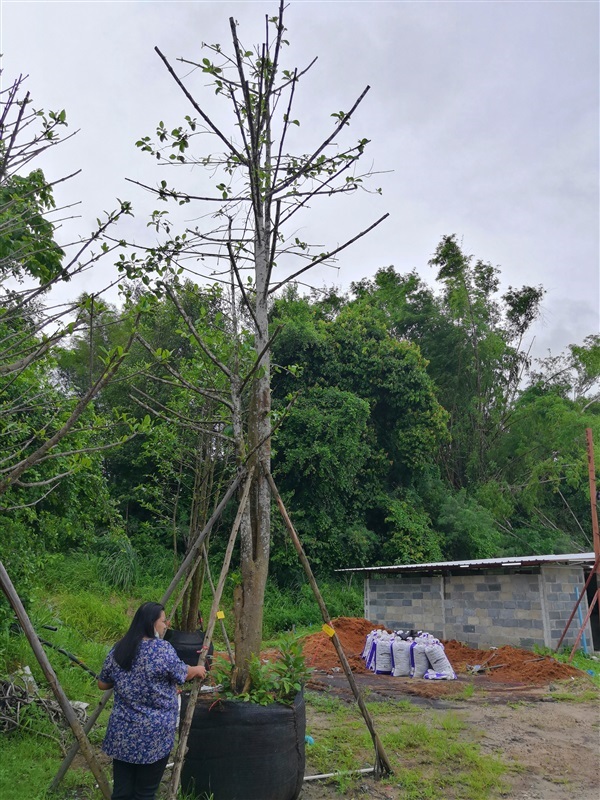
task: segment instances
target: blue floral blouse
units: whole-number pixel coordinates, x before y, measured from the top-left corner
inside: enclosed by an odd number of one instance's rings
[[[177,722],[178,706],[176,685],[184,682],[189,668],[177,655],[171,644],[158,638],[141,641],[130,671],[123,670],[114,659],[113,650],[107,656],[99,677],[101,681],[114,684],[114,703],[102,748],[106,754],[125,762],[137,764],[151,764],[169,754],[174,743]]]

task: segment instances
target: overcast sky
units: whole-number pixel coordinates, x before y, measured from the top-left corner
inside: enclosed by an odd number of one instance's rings
[[[300,152],[312,150],[331,130],[331,112],[348,109],[367,84],[372,86],[352,125],[351,136],[371,139],[364,163],[379,172],[370,185],[384,189],[382,195],[362,193],[314,206],[299,235],[332,249],[388,211],[391,216],[369,236],[342,254],[338,265],[313,274],[310,283],[348,288],[349,284],[391,264],[400,272],[416,269],[431,284],[435,273],[426,265],[443,234],[458,233],[465,251],[502,268],[502,287],[544,284],[543,320],[535,326],[535,354],[555,353],[599,330],[599,2],[491,2],[378,2],[374,0],[292,0],[285,14],[290,44],[282,66],[303,68],[317,55],[318,61],[299,86],[295,117],[302,122],[295,136]],[[137,220],[128,223],[127,236],[146,236],[146,215],[155,204],[146,193],[125,181],[126,177],[154,185],[163,177],[174,181],[133,145],[140,136],[153,133],[159,119],[174,128],[192,110],[153,49],[156,44],[174,65],[178,56],[200,61],[202,42],[229,44],[229,15],[239,20],[239,36],[246,46],[262,40],[265,16],[277,13],[277,2],[181,2],[174,0],[111,2],[0,0],[4,84],[20,73],[29,74],[28,86],[38,107],[66,109],[71,128],[81,131],[43,163],[48,178],[56,178],[82,166],[83,174],[62,190],[59,200],[83,200],[77,231],[85,232],[102,210],[115,207],[115,196],[132,200]],[[201,104],[221,119],[213,92],[199,74],[188,76]],[[96,291],[106,282],[109,263],[69,291]],[[181,76],[190,71],[178,64]]]

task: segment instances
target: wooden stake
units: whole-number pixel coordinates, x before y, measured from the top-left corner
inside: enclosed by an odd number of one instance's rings
[[[370,715],[357,686],[349,664],[338,637],[331,625],[331,620],[327,609],[298,536],[288,515],[271,474],[269,470],[263,464],[263,470],[299,557],[321,611],[324,622],[333,632],[331,638],[349,683],[360,709],[370,734],[374,745],[376,760],[374,771],[376,777],[380,777],[384,774],[391,774],[392,770],[383,746],[376,732]]]
[[[586,433],[590,498],[593,541],[595,557],[594,565],[587,579],[556,647],[555,652],[559,650],[579,606],[594,575],[596,576],[596,589],[584,621],[581,626],[570,654],[569,661],[571,661],[578,647],[585,628],[589,621],[593,608],[600,599],[600,535],[598,525],[596,490],[596,483],[592,429],[587,428]]]
[[[244,473],[239,473],[197,539],[168,588],[161,599],[161,603],[164,607],[175,590],[182,576],[187,573],[188,568],[193,561],[197,551],[216,522],[241,481]],[[79,749],[79,744],[77,740],[68,751],[51,785],[52,789],[56,789],[69,768]],[[89,717],[84,730],[89,733],[114,691],[110,688],[103,695],[98,705]]]
[[[108,782],[96,757],[92,747],[67,697],[62,688],[31,623],[23,605],[2,562],[0,560],[0,582],[2,589],[15,612],[19,622],[61,708],[75,736],[79,746],[96,780],[105,800],[110,800],[111,792]]]
[[[198,661],[198,665],[204,665],[213,634],[223,590],[227,576],[235,542],[249,494],[254,471],[254,466],[249,471],[228,543],[218,583],[214,595],[204,640]],[[180,729],[179,739],[167,800],[176,800],[178,792],[183,763],[187,749],[187,742],[196,705],[200,690],[201,682],[195,679],[187,704],[185,716]]]
[[[75,739],[68,751],[57,773],[50,786],[51,791],[55,791],[64,777],[68,770],[79,749],[79,741]],[[114,690],[110,689],[104,692],[98,705],[94,711],[88,717],[82,729],[86,735],[91,731],[104,708],[112,695]]]
[[[196,560],[192,565],[177,597],[174,602],[168,615],[169,622],[173,617],[178,607],[181,602],[197,568],[204,560],[208,581],[213,597],[215,593],[215,588],[211,573],[205,542],[203,541],[201,551]],[[221,619],[221,628],[222,634],[231,663],[233,664],[234,660],[228,636],[223,622]]]
[[[361,769],[333,772],[307,776],[304,777],[304,782],[308,782],[316,780],[326,779],[345,775],[364,774],[369,774],[374,772],[374,767]]]
[[[220,619],[221,634],[223,638],[231,665],[235,666],[235,660],[231,645],[226,629],[225,624],[223,619]],[[213,597],[215,594],[215,588],[208,559],[208,555],[205,544],[202,548],[206,567],[206,573]]]
[[[592,529],[594,550],[597,561],[600,557],[600,534],[598,522],[597,505],[597,500],[596,477],[594,460],[593,433],[591,428],[587,428],[586,432],[588,463],[588,469],[590,496]],[[600,567],[597,563],[596,571],[600,577]]]
[[[232,483],[203,530],[196,539],[171,582],[160,602],[164,606],[177,586],[179,582],[192,566],[196,556],[206,538],[221,515],[225,507],[238,487],[245,473],[240,472]]]

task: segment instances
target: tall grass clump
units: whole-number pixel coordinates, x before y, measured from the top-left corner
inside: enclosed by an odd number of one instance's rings
[[[126,535],[111,538],[105,542],[103,552],[98,559],[102,575],[109,584],[125,591],[129,592],[136,583],[140,574],[140,561],[136,549]]]

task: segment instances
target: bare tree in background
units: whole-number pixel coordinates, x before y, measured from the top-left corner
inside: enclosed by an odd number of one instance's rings
[[[69,243],[57,243],[56,236],[63,222],[72,216],[71,206],[56,208],[53,187],[76,176],[77,172],[49,182],[40,167],[30,168],[43,154],[74,135],[60,136],[67,124],[65,111],[47,113],[33,108],[31,97],[24,87],[24,78],[20,77],[0,93],[0,495],[4,496],[1,510],[35,504],[57,486],[61,479],[78,468],[77,461],[84,452],[105,447],[76,443],[77,431],[90,425],[82,422],[82,416],[94,398],[112,378],[123,361],[132,342],[137,310],[132,311],[131,336],[121,346],[103,354],[102,370],[90,375],[89,385],[82,392],[62,391],[53,374],[53,355],[94,311],[94,295],[53,307],[48,304],[52,289],[96,265],[99,259],[119,247],[119,243],[108,244],[103,238],[121,216],[131,213],[130,204],[122,201],[118,210],[106,214],[88,237]],[[47,467],[30,478],[24,474],[42,465]]]

